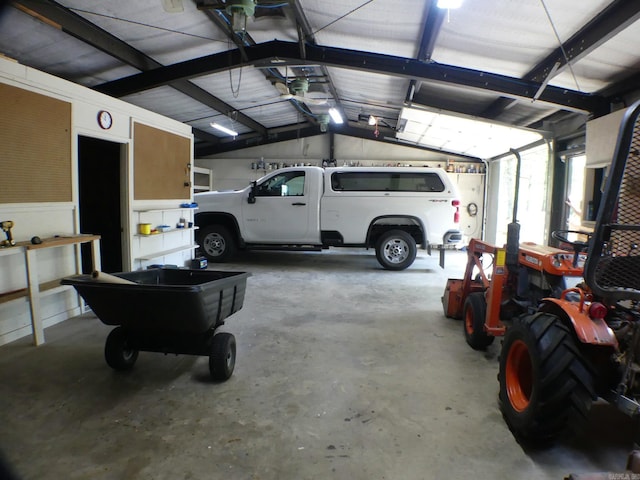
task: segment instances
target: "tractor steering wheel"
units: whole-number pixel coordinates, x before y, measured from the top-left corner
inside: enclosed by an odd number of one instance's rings
[[[573,230],[556,230],[551,233],[552,238],[569,245],[573,248],[574,254],[573,267],[577,266],[578,262],[579,253],[584,252],[588,250],[589,242],[594,233],[592,232]],[[576,240],[572,241],[566,237],[570,234],[576,234],[583,235],[587,237],[587,241],[582,241]]]

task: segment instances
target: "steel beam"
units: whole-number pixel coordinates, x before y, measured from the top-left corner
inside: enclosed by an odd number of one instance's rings
[[[548,78],[556,75],[566,69],[570,63],[574,63],[603,44],[625,28],[640,18],[640,3],[636,0],[615,0],[588,23],[523,76],[523,80],[536,82],[541,84]],[[502,98],[497,100],[484,111],[481,115],[487,118],[497,118],[512,100]],[[609,113],[608,106],[603,105],[601,109],[591,111],[597,116]],[[554,70],[556,64],[560,65]]]
[[[571,63],[575,62],[606,42],[630,25],[640,19],[640,2],[636,0],[615,0],[559,47],[557,48],[523,77],[528,80],[542,83],[551,72],[556,62],[561,64],[555,73],[558,74],[568,67],[567,60]],[[563,51],[567,54],[567,58],[565,58]]]
[[[224,140],[214,145],[201,144],[194,147],[196,157],[201,157],[268,144],[320,135],[333,135],[337,134],[379,142],[412,148],[447,155],[451,155],[471,161],[480,161],[479,158],[413,144],[395,138],[395,129],[379,127],[380,134],[376,137],[371,129],[345,123],[339,126],[330,124],[327,132],[320,132],[318,126],[293,125],[288,127],[273,130],[265,137],[261,137],[251,134],[246,134],[238,137],[234,140]]]
[[[426,4],[426,16],[425,25],[419,45],[417,56],[417,61],[427,62],[431,61],[431,59],[436,40],[440,32],[445,15],[445,10],[437,7],[437,0],[432,0]],[[412,103],[416,91],[419,87],[418,83],[415,79],[411,79],[410,83],[405,96],[405,103]]]
[[[64,32],[92,46],[129,65],[144,71],[162,68],[161,64],[133,47],[68,9],[50,0],[14,0],[16,7],[29,14],[35,13],[56,24]],[[197,86],[187,81],[176,81],[168,84],[168,85],[221,113],[236,112],[235,108]],[[262,134],[266,134],[266,127],[238,111],[237,116],[238,122]]]
[[[427,5],[427,16],[425,22],[425,27],[420,41],[417,59],[420,61],[427,62],[431,60],[437,37],[440,33],[441,27],[445,17],[446,10],[437,7],[437,0],[431,0]]]
[[[495,92],[508,97],[531,99],[542,83],[476,70],[434,63],[424,63],[414,59],[324,46],[307,45],[305,59],[301,58],[298,43],[274,40],[245,48],[249,63],[255,66],[264,67],[284,66],[288,63],[301,64],[316,64],[384,74],[405,78],[453,84]],[[239,50],[228,51],[185,61],[137,74],[97,86],[97,90],[116,96],[122,96],[167,84],[173,82],[222,71],[246,65]],[[571,110],[585,112],[599,111],[606,107],[605,99],[597,95],[592,95],[563,88],[548,86],[538,100]]]

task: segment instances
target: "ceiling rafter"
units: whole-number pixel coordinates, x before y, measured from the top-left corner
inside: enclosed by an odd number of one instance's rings
[[[640,19],[640,3],[636,0],[615,0],[561,45],[558,47],[522,77],[523,80],[543,83],[556,67],[554,75],[559,74],[569,66],[567,60],[571,63],[579,60],[610,39],[629,25]],[[482,112],[482,116],[493,119],[498,117],[503,111],[511,106],[514,100],[510,98],[503,97],[496,100]],[[608,111],[594,112],[597,116],[608,112]]]
[[[300,58],[298,43],[274,40],[245,48],[249,63],[264,68],[270,66],[284,66],[287,62],[316,64],[391,75],[405,78],[441,82],[497,92],[511,97],[531,99],[541,85],[539,83],[477,70],[434,63],[424,63],[414,59],[360,51],[323,46],[307,45],[307,55],[305,59]],[[245,65],[238,50],[210,55],[181,62],[109,82],[96,86],[97,90],[116,96],[122,96],[174,82]],[[601,97],[563,88],[548,86],[537,100],[570,110],[582,112],[595,112],[606,108],[606,100]]]
[[[396,139],[394,129],[379,126],[380,133],[377,137],[372,135],[371,129],[351,124],[330,125],[328,132],[320,133],[316,127],[295,125],[273,129],[266,138],[259,138],[247,134],[239,136],[234,139],[226,139],[215,145],[206,145],[198,144],[194,146],[195,155],[202,157],[242,149],[321,135],[337,134],[416,149],[448,155],[451,153],[439,149],[422,146]],[[467,156],[456,153],[456,158],[467,159],[471,161],[479,161],[478,157]]]
[[[37,14],[57,24],[62,31],[112,56],[129,65],[144,71],[148,71],[164,67],[160,63],[75,13],[51,0],[15,0],[14,4]],[[235,110],[232,106],[223,101],[185,79],[181,79],[166,84],[221,113],[226,114]],[[266,135],[266,128],[248,116],[239,113],[234,119],[262,135]]]
[[[569,62],[574,62],[587,55],[599,46],[603,44],[631,24],[640,18],[640,3],[636,0],[615,0],[571,37],[527,73],[523,78],[542,83],[553,69],[556,63],[560,64],[556,71],[556,76],[569,66],[562,51],[566,52]]]
[[[427,62],[431,60],[437,37],[439,35],[446,11],[437,7],[437,0],[432,0],[425,4],[426,14],[425,25],[419,45],[417,56],[417,60]],[[418,85],[417,80],[411,79],[405,98],[406,103],[411,103]]]
[[[242,59],[245,63],[248,59],[245,51],[245,47],[256,45],[256,43],[249,33],[245,32],[241,34],[234,32],[231,26],[231,21],[228,16],[228,14],[217,6],[210,6],[201,0],[193,0],[200,11],[204,12],[215,25],[222,30],[225,34],[236,46],[240,51]],[[305,105],[302,109],[298,100],[291,99],[290,102],[297,111],[301,113],[306,120],[315,125],[318,123],[316,119],[308,113],[309,108]],[[270,72],[264,71],[264,75],[266,79],[273,82]]]
[[[311,27],[298,0],[289,0],[289,3],[293,11],[298,31],[300,48],[300,55],[302,59],[306,58],[306,44],[317,45],[317,43]],[[321,65],[321,70],[326,79],[330,95],[333,97],[336,103],[336,107],[340,107],[340,98],[334,84],[326,67]]]

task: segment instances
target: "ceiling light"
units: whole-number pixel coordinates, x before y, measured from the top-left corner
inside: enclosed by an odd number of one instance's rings
[[[232,16],[231,25],[233,31],[238,34],[243,34],[246,30],[247,17],[254,15],[256,5],[254,0],[231,0],[225,11]]]
[[[214,128],[226,134],[234,137],[238,136],[238,132],[235,131],[214,122],[210,123],[210,125]]]
[[[461,7],[462,3],[463,0],[438,0],[437,5],[438,8],[445,9],[456,9]]]
[[[370,115],[368,121],[368,125],[373,126],[377,124],[377,118],[372,115]]]
[[[317,116],[317,119],[320,127],[320,131],[322,132],[326,132],[330,120],[330,116],[326,114],[321,114]]]
[[[343,119],[339,111],[335,108],[330,108],[328,112],[332,119],[334,123],[338,124],[342,124],[344,120]]]

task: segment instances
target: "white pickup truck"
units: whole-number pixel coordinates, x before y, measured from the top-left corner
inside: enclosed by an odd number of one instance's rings
[[[403,270],[415,261],[417,244],[430,251],[432,245],[447,245],[461,242],[462,237],[458,229],[460,200],[459,194],[444,170],[435,168],[399,167],[346,167],[342,168],[290,167],[271,172],[242,190],[198,193],[194,196],[199,209],[195,216],[195,223],[199,227],[197,239],[203,253],[210,262],[223,262],[229,260],[238,249],[317,250],[330,247],[375,247],[377,260],[387,270]]]

